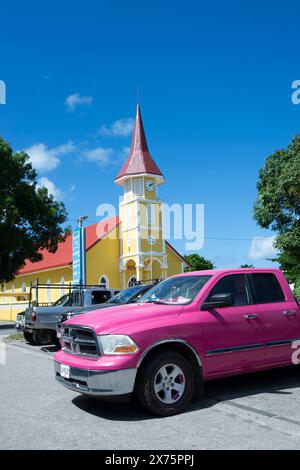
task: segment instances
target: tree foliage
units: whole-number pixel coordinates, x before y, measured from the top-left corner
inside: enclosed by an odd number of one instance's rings
[[[55,200],[44,187],[37,188],[37,175],[30,162],[27,154],[23,152],[14,153],[11,147],[0,136],[0,267],[0,283],[7,282],[13,279],[17,273],[24,265],[26,258],[33,262],[41,260],[42,256],[39,250],[45,249],[52,253],[56,251],[59,242],[63,241],[65,237],[64,231],[61,225],[66,221],[67,216],[64,204]]]
[[[270,229],[276,232],[275,242],[274,245],[278,249],[279,255],[274,261],[278,261],[281,267],[286,273],[289,280],[293,282],[300,278],[300,136],[296,136],[291,143],[286,149],[279,150],[267,158],[264,168],[260,170],[258,184],[257,183],[258,196],[254,206],[254,218],[262,228]]]
[[[185,261],[190,265],[189,267],[185,268],[185,272],[188,272],[201,270],[214,269],[215,267],[214,263],[212,261],[208,260],[196,253],[193,254],[184,256]]]

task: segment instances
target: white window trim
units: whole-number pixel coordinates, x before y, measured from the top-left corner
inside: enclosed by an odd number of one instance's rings
[[[131,275],[127,282],[127,287],[131,287],[130,282],[133,278],[134,279],[137,281],[137,277],[136,275],[132,275],[132,277]],[[135,285],[137,284],[132,284]]]
[[[109,288],[109,279],[107,275],[103,274],[99,277],[99,281],[98,283],[100,287],[102,283],[101,282],[102,278],[104,278],[106,282],[106,284],[105,288]]]

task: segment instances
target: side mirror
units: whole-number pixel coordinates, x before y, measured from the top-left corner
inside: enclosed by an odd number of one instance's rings
[[[232,294],[228,293],[220,293],[214,295],[210,297],[210,300],[203,303],[201,307],[201,310],[208,310],[214,308],[218,308],[231,306],[233,305],[233,301]]]

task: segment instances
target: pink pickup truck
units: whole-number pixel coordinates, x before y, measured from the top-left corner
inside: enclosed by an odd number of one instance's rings
[[[67,388],[88,396],[115,399],[127,399],[134,395],[146,409],[157,415],[166,416],[181,412],[189,403],[194,394],[201,394],[204,381],[238,374],[291,365],[292,361],[292,342],[300,339],[300,309],[282,272],[275,269],[252,269],[248,268],[204,271],[186,273],[169,278],[152,288],[144,295],[139,303],[120,306],[113,309],[103,309],[79,316],[62,324],[62,350],[55,354],[55,367],[56,379]]]

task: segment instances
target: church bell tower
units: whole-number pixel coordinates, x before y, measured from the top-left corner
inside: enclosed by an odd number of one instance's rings
[[[136,115],[134,128],[129,156],[122,167],[115,180],[116,184],[123,187],[124,195],[119,207],[120,257],[121,287],[125,288],[135,284],[140,281],[144,282],[167,277],[167,259],[165,242],[162,236],[162,217],[161,202],[157,196],[157,187],[165,181],[164,177],[151,156],[149,152],[145,134],[139,105],[137,105]]]

